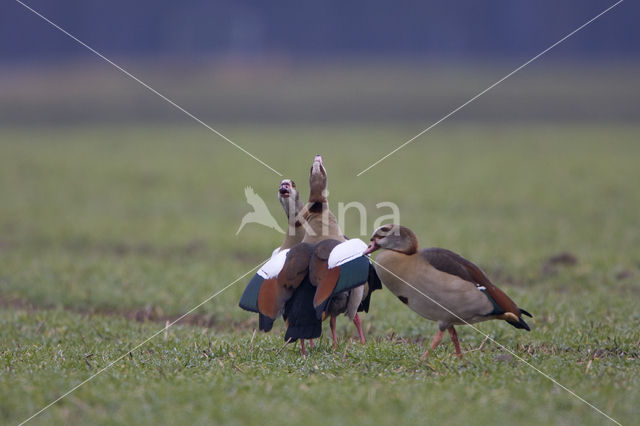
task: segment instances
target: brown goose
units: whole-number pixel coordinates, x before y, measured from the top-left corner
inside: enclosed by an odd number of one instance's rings
[[[368,311],[371,291],[382,287],[372,268],[371,277],[362,285],[346,291],[336,292],[336,287],[339,268],[335,269],[329,269],[329,256],[336,247],[347,240],[340,228],[335,216],[329,208],[327,197],[327,188],[328,184],[327,173],[324,167],[322,156],[316,155],[310,171],[310,192],[309,201],[303,212],[304,218],[308,226],[302,242],[316,243],[316,248],[312,254],[309,272],[311,283],[317,288],[314,305],[318,311],[325,312],[330,318],[330,327],[335,348],[337,348],[336,325],[337,315],[344,314],[352,320],[357,329],[361,343],[365,345],[365,340],[358,311]],[[361,247],[356,240],[348,240],[352,242],[341,245],[345,251],[345,256],[360,256],[362,252]]]
[[[300,199],[295,183],[290,179],[284,179],[281,183],[278,192],[278,198],[284,210],[288,220],[288,224],[285,239],[279,248],[275,250],[273,254],[291,248],[301,242],[305,234],[299,215],[303,208],[303,204]],[[293,311],[293,306],[298,306],[295,300],[290,302],[291,308],[287,309],[285,305],[285,313],[290,315],[283,315],[285,320],[290,316],[295,323],[296,319],[299,323],[302,312]],[[305,355],[304,343],[304,339],[300,339],[301,347],[303,355]],[[312,320],[303,320],[302,324],[313,324]],[[309,345],[313,348],[313,340],[309,339]],[[305,293],[309,293],[311,289],[306,289]],[[305,298],[301,293],[298,297]],[[306,334],[303,332],[297,334]],[[289,337],[285,336],[285,340]],[[288,333],[293,335],[293,332]]]
[[[274,250],[273,254],[292,247],[301,242],[305,234],[302,223],[297,219],[303,207],[295,183],[290,179],[284,179],[280,184],[278,191],[278,199],[284,210],[288,221],[288,225],[284,241],[280,247]]]
[[[371,242],[365,253],[369,254],[379,249],[383,249],[374,262],[376,270],[383,284],[407,306],[425,318],[438,322],[439,329],[431,343],[431,350],[435,349],[442,341],[444,330],[448,330],[458,356],[462,358],[462,353],[454,325],[475,323],[492,319],[503,319],[516,328],[531,330],[521,315],[532,316],[526,311],[518,307],[506,294],[493,284],[479,267],[457,254],[448,250],[439,248],[431,248],[418,251],[418,240],[414,233],[408,228],[398,225],[384,225],[376,230],[371,237]],[[428,349],[422,356],[428,356]]]

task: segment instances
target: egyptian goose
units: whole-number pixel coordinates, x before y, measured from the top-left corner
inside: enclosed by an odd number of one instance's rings
[[[280,184],[278,191],[278,199],[284,209],[288,223],[286,234],[282,245],[274,250],[273,255],[283,250],[288,249],[301,242],[305,234],[302,223],[297,219],[303,207],[295,183],[290,179],[284,179]]]
[[[339,314],[344,314],[352,320],[357,329],[361,343],[365,345],[365,340],[358,311],[368,311],[371,292],[377,289],[381,289],[381,284],[372,266],[366,282],[348,291],[339,292],[329,284],[326,277],[332,274],[337,274],[336,270],[329,272],[329,254],[341,243],[347,240],[340,228],[335,216],[328,207],[327,193],[328,179],[322,156],[316,155],[312,164],[310,172],[310,190],[309,201],[302,213],[308,228],[303,239],[303,243],[316,243],[316,248],[312,255],[310,267],[311,282],[317,289],[314,306],[318,312],[325,312],[330,318],[330,326],[334,347],[337,348],[336,325],[336,319]],[[342,246],[341,250],[346,250],[344,256],[360,256],[362,252],[357,251],[361,248],[361,240],[348,240],[352,242]]]
[[[312,306],[312,299],[315,294],[315,289],[310,284],[304,267],[296,270],[296,266],[307,263],[310,255],[309,245],[299,245],[305,235],[299,215],[303,207],[295,183],[290,179],[283,179],[280,184],[278,190],[278,199],[282,206],[287,218],[288,225],[286,234],[283,243],[272,252],[271,260],[265,264],[253,278],[245,290],[240,302],[240,308],[259,313],[259,329],[266,332],[271,330],[275,318],[281,314],[288,324],[285,340],[289,339],[296,340],[300,338],[303,355],[305,354],[304,343],[304,338],[310,339],[321,336],[321,321],[317,319]],[[268,310],[269,317],[258,309],[257,296],[264,283],[267,291],[273,285],[273,281],[264,278],[276,278],[282,272],[281,280],[286,287],[297,288],[296,292],[290,290],[286,296],[287,302],[278,314]],[[309,309],[301,309],[298,307],[307,305]],[[284,266],[289,254],[289,261],[286,268]],[[291,248],[295,249],[289,253]]]
[[[327,313],[332,319],[330,323],[335,346],[335,316],[345,311],[352,318],[364,344],[364,339],[357,310],[368,310],[370,295],[365,293],[364,284],[373,281],[372,289],[382,287],[367,257],[362,255],[366,247],[365,243],[356,239],[346,241],[326,203],[326,196],[322,194],[322,200],[316,197],[326,189],[326,176],[321,157],[316,156],[310,173],[311,193],[310,202],[298,216],[306,232],[302,242],[277,252],[256,274],[248,284],[240,301],[240,308],[260,313],[260,330],[269,331],[278,316],[282,315],[288,323],[284,341],[301,340],[302,353],[305,354],[304,339],[313,339],[321,336],[321,321]],[[320,173],[324,179],[317,179]],[[319,192],[319,181],[322,188]]]
[[[280,184],[278,192],[278,199],[282,206],[287,217],[288,223],[287,231],[282,245],[274,250],[272,257],[276,254],[284,250],[289,249],[301,242],[305,234],[299,215],[303,207],[295,183],[290,179],[284,179]],[[289,324],[287,336],[284,337],[286,341],[289,335],[293,335],[297,334],[302,335],[312,335],[319,334],[316,330],[319,326],[315,320],[306,317],[307,311],[303,310],[298,311],[298,306],[306,304],[297,302],[299,298],[302,301],[309,300],[314,289],[308,285],[304,285],[297,294],[288,301],[289,306],[285,306],[283,316],[286,322],[289,316],[293,319],[287,323]],[[309,327],[307,331],[301,330],[296,331],[294,327],[300,327],[300,323],[304,327]],[[304,356],[304,338],[300,340]],[[261,323],[268,321],[261,313]],[[309,339],[310,346],[313,347],[313,340]]]
[[[462,359],[462,353],[454,325],[475,323],[492,319],[503,319],[516,328],[531,330],[521,315],[531,316],[528,312],[520,308],[506,294],[493,284],[479,267],[454,252],[440,248],[429,248],[418,251],[418,239],[410,229],[399,225],[383,225],[373,233],[370,244],[364,254],[369,254],[382,248],[375,261],[375,268],[383,284],[407,306],[425,318],[438,322],[438,331],[431,341],[431,350],[435,349],[442,341],[444,330],[448,330],[458,356]],[[428,357],[429,349],[423,354],[423,358]]]

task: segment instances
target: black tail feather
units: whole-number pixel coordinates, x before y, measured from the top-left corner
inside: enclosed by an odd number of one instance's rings
[[[382,285],[380,280],[372,264],[370,264],[369,267],[368,284],[369,290],[361,302],[358,308],[358,312],[367,312],[368,314],[370,303],[371,295],[373,291],[377,290],[382,289]]]
[[[524,315],[528,316],[528,317],[532,318],[532,315],[528,312],[525,310],[521,308],[519,308],[521,313]]]
[[[268,332],[272,329],[274,321],[274,320],[260,313],[259,316],[259,328],[261,331]]]
[[[322,333],[322,322],[317,322],[313,324],[301,325],[290,325],[287,330],[283,340],[294,342],[300,339],[315,339],[320,337]]]
[[[369,263],[369,273],[368,277],[369,291],[370,293],[376,290],[382,289],[382,284],[380,278],[379,278],[373,265]]]
[[[523,329],[527,331],[530,331],[530,327],[528,325],[522,318],[519,318],[519,321],[511,321],[507,320],[508,323],[516,328],[521,329]]]
[[[359,312],[364,312],[368,313],[369,309],[371,296],[371,292],[369,292],[362,300],[357,310]]]
[[[283,315],[286,319],[288,327],[285,336],[285,341],[290,339],[293,343],[298,339],[312,339],[320,337],[322,332],[322,323],[321,318],[317,318],[313,303],[316,288],[311,283],[307,275],[296,290],[293,295],[287,302],[285,306]]]

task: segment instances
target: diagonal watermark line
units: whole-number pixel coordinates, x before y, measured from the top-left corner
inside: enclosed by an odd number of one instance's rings
[[[239,277],[195,306],[185,313],[156,332],[133,348],[127,351],[117,358],[83,381],[73,387],[29,417],[20,423],[19,426],[23,425],[42,413],[55,404],[66,397],[85,384],[92,380],[97,376],[105,371],[121,360],[129,354],[134,352],[138,349],[173,325],[180,321],[187,316],[206,303],[210,301],[222,293],[268,261],[269,259],[264,260]]]
[[[614,8],[625,0],[619,0],[598,14],[539,53],[509,73],[486,88],[464,103],[448,113],[425,129],[396,148],[357,174],[356,176],[360,176],[383,161],[420,137],[483,95],[509,78],[542,56],[577,33]]]
[[[18,3],[37,16],[51,25],[55,28],[111,65],[124,74],[167,102],[174,107],[238,149],[278,175],[283,176],[280,172],[273,168],[241,146],[237,144],[220,132],[187,110],[140,79],[131,73],[73,35],[31,7],[20,0],[14,0]]]
[[[494,339],[490,336],[482,331],[474,325],[465,320],[455,313],[414,286],[384,266],[370,258],[370,261],[392,275],[435,304],[452,315],[495,344],[544,377],[563,389],[571,395],[614,423],[620,426],[622,426],[620,422],[619,422],[579,395],[569,388],[563,385],[551,376],[536,367],[517,354],[512,350]]]

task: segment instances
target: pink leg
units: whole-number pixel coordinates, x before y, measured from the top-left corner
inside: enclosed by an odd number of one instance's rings
[[[443,330],[438,330],[438,331],[434,336],[431,342],[431,350],[433,351],[441,342],[443,338]],[[429,353],[429,352],[428,348],[422,356],[423,359],[426,359]]]
[[[338,348],[338,344],[336,334],[336,316],[331,316],[330,321],[330,326],[333,340],[334,346],[334,350]]]
[[[463,357],[458,338],[457,333],[453,325],[448,328],[448,329],[450,336],[451,339],[454,345],[456,352],[456,353],[461,360]]]
[[[360,340],[363,345],[365,344],[365,340],[361,324],[361,321],[359,317],[358,313],[356,313],[353,319],[353,321],[357,328],[359,334]]]
[[[311,339],[308,340],[310,348],[313,348],[314,346],[314,341]]]
[[[306,357],[306,352],[305,348],[304,339],[300,339],[301,347],[301,349],[303,357]]]

